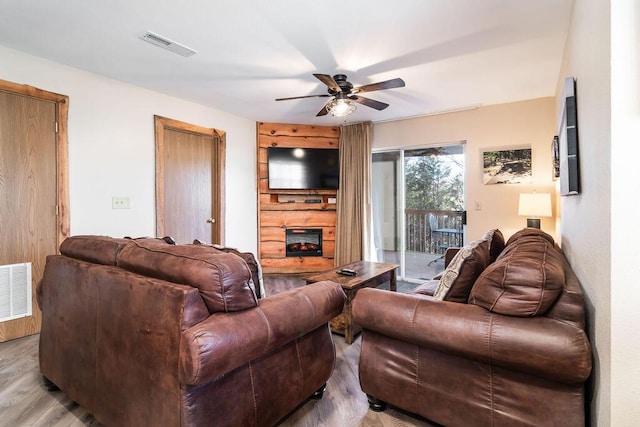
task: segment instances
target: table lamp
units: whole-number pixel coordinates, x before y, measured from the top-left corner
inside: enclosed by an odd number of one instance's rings
[[[519,203],[518,216],[527,216],[527,227],[531,227],[540,229],[540,217],[552,217],[551,198],[551,193],[522,193],[519,197]]]

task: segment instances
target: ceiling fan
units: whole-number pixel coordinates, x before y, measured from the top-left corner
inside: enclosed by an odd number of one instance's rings
[[[360,93],[401,87],[405,87],[405,83],[402,79],[397,78],[381,82],[355,87],[347,80],[347,76],[343,74],[337,74],[333,76],[313,73],[313,75],[326,85],[328,89],[328,94],[323,94],[281,98],[275,99],[278,101],[317,97],[334,97],[331,101],[327,102],[323,108],[318,112],[316,116],[324,116],[330,112],[335,116],[345,116],[355,111],[357,103],[379,110],[387,108],[389,104],[360,96]]]

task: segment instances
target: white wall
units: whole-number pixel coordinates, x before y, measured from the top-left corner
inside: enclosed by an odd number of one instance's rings
[[[257,251],[256,174],[256,155],[255,122],[214,109],[151,91],[26,54],[0,46],[0,79],[33,86],[45,90],[69,96],[69,159],[71,234],[101,234],[115,236],[155,236],[155,160],[154,115],[159,115],[203,126],[224,130],[227,136],[226,181],[226,244],[253,252]],[[128,210],[111,210],[111,196],[130,196],[132,208]]]
[[[581,195],[561,198],[562,220],[561,224],[562,246],[585,291],[588,301],[588,321],[589,335],[594,347],[594,368],[593,381],[594,399],[591,407],[594,425],[603,426],[611,425],[611,375],[611,238],[611,137],[610,14],[609,1],[603,0],[575,1],[561,72],[558,83],[558,105],[561,97],[561,85],[566,76],[576,77],[576,87],[578,118],[579,155],[581,179]]]
[[[472,110],[405,120],[374,124],[373,149],[434,145],[466,140],[465,151],[466,162],[465,181],[465,201],[467,213],[466,242],[478,239],[489,229],[498,227],[507,237],[526,226],[526,218],[517,216],[519,194],[523,192],[556,192],[551,170],[551,144],[556,131],[555,100],[551,97],[526,101],[482,107]],[[532,184],[506,184],[484,185],[482,179],[483,168],[482,151],[514,148],[525,146],[532,147],[532,163],[533,175]],[[542,218],[541,228],[555,237],[557,232],[555,218]],[[475,202],[481,203],[481,210],[474,210]],[[554,205],[554,215],[558,211]]]
[[[638,303],[640,299],[640,270],[639,255],[635,249],[640,241],[640,228],[635,225],[637,188],[640,181],[640,169],[637,164],[640,157],[640,43],[640,3],[636,0],[619,0],[611,2],[611,96],[611,274],[611,426],[629,426],[638,424],[640,417],[640,335],[638,331]]]
[[[585,290],[590,304],[588,319],[591,339],[594,347],[594,394],[591,424],[599,426],[635,426],[640,418],[640,363],[640,334],[637,327],[639,319],[638,313],[640,265],[636,248],[640,237],[640,229],[635,224],[635,208],[640,178],[638,136],[640,132],[640,83],[640,57],[638,51],[640,40],[640,4],[635,0],[590,0],[575,2],[570,29],[565,49],[564,60],[559,79],[572,74],[577,82],[579,144],[583,192],[579,196],[562,198],[562,238],[563,246]]]

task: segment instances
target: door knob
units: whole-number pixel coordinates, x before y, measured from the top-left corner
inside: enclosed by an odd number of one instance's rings
[[[211,218],[207,219],[206,222],[210,224],[214,224],[215,223],[215,219]]]

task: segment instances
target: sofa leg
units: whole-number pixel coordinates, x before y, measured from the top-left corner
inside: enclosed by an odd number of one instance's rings
[[[44,376],[42,376],[44,385],[47,389],[47,390],[51,392],[57,391],[60,389],[55,384],[46,377]]]
[[[369,403],[369,407],[372,411],[377,412],[381,412],[385,410],[387,405],[386,402],[380,400],[370,395],[366,395]]]
[[[326,389],[326,383],[324,383],[316,392],[315,391],[311,397],[311,399],[316,400],[321,400]]]

